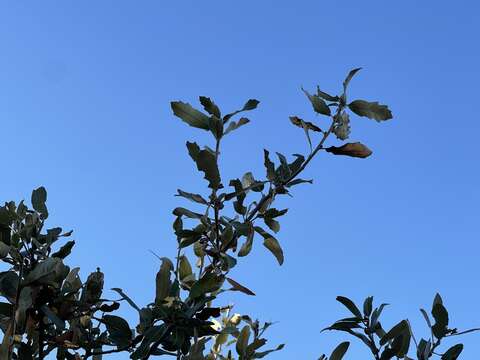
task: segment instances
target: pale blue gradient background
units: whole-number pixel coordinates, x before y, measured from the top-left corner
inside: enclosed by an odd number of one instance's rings
[[[354,118],[352,139],[364,141],[375,153],[365,161],[321,154],[304,176],[316,178],[314,185],[299,186],[281,205],[290,207],[279,236],[287,257],[281,269],[258,242],[252,255],[235,270],[235,278],[257,292],[256,298],[233,294],[223,300],[235,302],[238,311],[278,322],[270,332],[271,345],[287,342],[286,348],[271,359],[314,359],[345,337],[318,331],[346,313],[334,297],[345,294],[359,301],[369,294],[392,305],[386,313],[386,326],[408,315],[417,329],[417,337],[427,335],[417,308],[429,306],[436,291],[443,293],[454,327],[480,326],[478,273],[480,176],[478,155],[479,5],[474,1],[237,1],[2,1],[0,5],[0,92],[1,150],[0,200],[29,198],[30,190],[43,184],[49,190],[50,224],[74,229],[78,244],[68,264],[81,265],[84,276],[100,265],[107,275],[107,287],[121,287],[141,305],[153,300],[158,260],[147,251],[151,249],[162,256],[174,256],[175,242],[171,232],[172,207],[189,204],[173,196],[178,187],[188,191],[202,191],[204,185],[186,152],[185,141],[194,139],[204,145],[210,138],[172,117],[168,101],[178,98],[195,104],[198,95],[209,95],[226,110],[234,110],[252,96],[262,101],[258,110],[249,114],[253,122],[225,141],[223,164],[227,180],[250,170],[263,175],[262,148],[289,153],[306,151],[302,131],[289,125],[288,115],[313,116],[300,87],[314,88],[319,83],[326,91],[337,92],[347,71],[360,65],[365,68],[351,83],[352,95],[389,104],[396,119],[381,125],[363,118]],[[479,333],[465,336],[464,359],[474,359],[478,353]],[[354,340],[348,359],[368,358],[362,345]],[[123,305],[124,313],[135,321],[134,313]],[[127,359],[124,354],[110,359]]]

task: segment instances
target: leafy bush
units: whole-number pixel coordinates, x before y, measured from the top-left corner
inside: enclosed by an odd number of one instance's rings
[[[284,344],[268,346],[265,332],[272,325],[235,312],[231,306],[216,303],[225,292],[236,291],[254,297],[254,292],[233,278],[233,270],[242,258],[249,255],[253,247],[259,240],[282,266],[285,256],[276,234],[280,231],[280,219],[288,210],[275,208],[277,198],[290,194],[295,186],[313,181],[301,177],[303,171],[319,152],[359,158],[369,157],[373,152],[361,142],[346,142],[339,146],[325,146],[331,134],[341,141],[347,141],[351,132],[351,114],[381,122],[391,119],[392,115],[387,106],[363,100],[348,101],[347,91],[350,82],[359,69],[354,69],[346,76],[340,95],[331,95],[317,88],[315,94],[302,89],[315,113],[329,119],[326,128],[292,115],[290,122],[303,131],[309,148],[308,154],[295,154],[290,158],[277,151],[275,160],[269,151],[264,150],[265,176],[248,172],[242,176],[228,181],[222,177],[218,161],[223,140],[250,122],[244,115],[257,107],[260,102],[251,98],[238,110],[224,114],[209,97],[199,97],[203,112],[182,101],[171,102],[173,114],[192,127],[211,133],[214,145],[201,147],[196,142],[186,142],[188,153],[206,181],[207,191],[201,195],[178,189],[177,195],[193,203],[194,208],[178,207],[173,210],[173,229],[178,246],[177,256],[172,260],[163,256],[156,278],[155,297],[150,304],[140,307],[120,288],[111,289],[120,296],[119,300],[108,300],[103,295],[104,274],[98,269],[83,282],[79,276],[79,268],[69,268],[64,262],[75,244],[70,238],[72,232],[64,232],[58,227],[44,230],[48,216],[46,191],[42,186],[32,192],[31,209],[23,203],[8,202],[0,210],[0,258],[7,268],[0,276],[0,295],[6,300],[0,304],[0,323],[4,336],[0,349],[0,359],[44,359],[49,354],[56,354],[57,359],[101,359],[103,355],[123,352],[133,360],[165,355],[187,360],[238,359],[242,360],[259,359],[282,349]],[[372,296],[363,301],[363,312],[347,297],[336,297],[352,314],[323,329],[341,331],[359,339],[371,350],[374,359],[411,358],[406,356],[414,343],[417,360],[424,360],[438,354],[444,360],[457,358],[464,347],[458,343],[441,354],[438,349],[443,339],[477,330],[458,331],[449,327],[449,318],[441,297],[436,295],[431,312],[434,324],[425,310],[421,311],[431,330],[431,339],[416,341],[408,320],[402,320],[386,332],[379,318],[386,303],[374,308]],[[122,317],[113,314],[120,308],[120,302],[126,302],[138,312],[139,321],[134,330]],[[329,360],[342,359],[350,344],[344,341],[330,355]],[[56,245],[66,239],[62,246]]]

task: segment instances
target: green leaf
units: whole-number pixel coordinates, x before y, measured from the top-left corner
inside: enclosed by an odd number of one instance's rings
[[[250,120],[244,117],[243,117],[239,119],[238,122],[233,121],[229,122],[229,124],[227,128],[224,133],[224,135],[226,135],[232,131],[233,131],[244,125],[248,124],[250,121]]]
[[[280,223],[272,218],[266,217],[264,219],[265,224],[273,231],[276,233],[278,233],[280,230]]]
[[[220,289],[225,279],[224,275],[218,276],[212,272],[207,273],[197,281],[193,285],[191,288],[189,297],[193,299],[201,296],[207,293],[211,293]]]
[[[120,317],[112,315],[103,315],[102,321],[105,325],[109,334],[109,339],[118,347],[125,347],[129,345],[131,341],[133,335],[131,330],[127,321]]]
[[[350,82],[356,73],[362,69],[363,68],[356,68],[352,70],[351,70],[347,76],[343,83],[344,93],[345,94],[347,88]]]
[[[177,196],[183,197],[193,202],[205,205],[208,205],[208,203],[201,195],[187,192],[180,190],[182,189],[177,189],[178,194],[174,195]]]
[[[259,103],[259,101],[255,99],[249,99],[245,104],[242,110],[243,111],[247,111],[251,110],[256,109]]]
[[[276,348],[268,350],[261,352],[257,352],[254,356],[254,358],[259,359],[263,358],[273,352],[279,351],[283,349],[285,346],[285,344],[281,344],[276,347]]]
[[[217,117],[217,118],[221,118],[221,113],[218,107],[209,97],[201,96],[199,98],[200,102],[204,108],[208,113]]]
[[[203,129],[209,131],[209,117],[201,112],[193,108],[190,104],[179,101],[171,101],[171,107],[173,111],[174,115],[178,117],[189,125],[198,128]]]
[[[429,328],[433,327],[432,326],[432,324],[429,317],[427,313],[424,309],[420,309],[420,311],[422,314]]]
[[[286,187],[291,187],[300,184],[306,183],[313,184],[313,180],[309,180],[301,179],[300,178],[292,181],[287,184],[286,183]]]
[[[143,359],[147,356],[150,349],[150,345],[156,342],[161,340],[167,333],[170,327],[166,324],[156,325],[148,328],[143,335],[143,340],[139,347],[131,354],[131,359]]]
[[[91,273],[88,277],[82,292],[81,302],[88,304],[94,304],[98,302],[101,296],[103,291],[104,281],[104,275],[98,267],[96,271]]]
[[[179,272],[180,280],[183,281],[184,281],[184,279],[192,275],[193,272],[190,264],[187,257],[183,255],[181,255],[179,261]]]
[[[232,288],[230,290],[243,292],[243,293],[248,295],[255,296],[255,293],[249,289],[244,286],[240,284],[234,280],[228,277],[226,277],[227,282],[231,285],[232,285]]]
[[[284,261],[284,256],[283,251],[278,241],[271,235],[260,227],[255,226],[254,230],[264,238],[264,242],[263,244],[275,257],[280,265],[282,265]]]
[[[62,287],[62,293],[64,294],[77,292],[82,286],[83,285],[78,274],[81,268],[77,267],[71,270],[65,279],[63,284]]]
[[[343,111],[337,116],[335,116],[335,121],[333,129],[333,133],[335,134],[337,138],[343,141],[344,140],[348,139],[349,136],[351,131],[350,124],[350,119],[348,113],[344,111]]]
[[[422,339],[421,339],[417,347],[417,356],[418,360],[428,360],[430,356],[431,348],[431,343],[429,339],[428,343],[426,340]]]
[[[209,128],[211,132],[217,140],[221,139],[224,134],[223,124],[222,120],[212,115],[209,119]]]
[[[377,102],[370,102],[362,100],[355,100],[348,105],[351,111],[360,116],[367,117],[375,120],[378,122],[387,120],[392,119],[392,114],[386,105],[382,105]]]
[[[435,320],[435,323],[432,327],[432,331],[435,336],[439,339],[445,336],[448,332],[448,327],[449,319],[448,312],[442,303],[438,302],[433,305],[432,311],[432,315]]]
[[[47,193],[45,188],[43,186],[36,189],[32,192],[31,200],[33,208],[39,213],[41,214],[42,219],[46,219],[48,216],[48,210],[46,206],[47,197]]]
[[[65,266],[60,258],[52,257],[44,260],[43,262],[37,263],[35,267],[28,274],[25,278],[24,282],[25,286],[34,282],[43,283],[50,283],[53,278],[61,274],[65,270]]]
[[[118,293],[122,298],[122,300],[128,301],[127,302],[128,304],[139,312],[141,312],[141,310],[135,302],[128,296],[127,296],[121,288],[113,288],[110,290],[112,290]]]
[[[443,305],[443,301],[441,296],[438,292],[435,296],[433,301],[432,308],[438,303]]]
[[[321,97],[316,95],[312,95],[302,88],[302,92],[303,91],[310,101],[312,105],[315,112],[328,116],[332,115],[331,114],[331,110],[330,109],[325,102]]]
[[[60,248],[59,251],[55,252],[50,256],[62,259],[63,259],[70,255],[72,249],[75,244],[75,241],[71,240],[73,241],[69,241]]]
[[[236,350],[238,355],[242,358],[246,355],[246,353],[250,336],[250,327],[247,325],[245,325],[240,332],[237,339],[236,346]]]
[[[358,318],[360,319],[362,318],[362,314],[358,308],[354,303],[353,301],[346,297],[341,296],[337,296],[336,299],[337,301],[341,303],[354,315]]]
[[[337,96],[334,96],[330,95],[327,93],[320,90],[319,86],[317,86],[317,95],[327,101],[333,102],[337,102],[341,99]]]
[[[155,304],[159,305],[162,304],[163,300],[169,295],[171,287],[170,277],[170,273],[174,268],[172,262],[168,258],[164,257],[161,259],[162,263],[158,272],[156,276],[156,291]]]
[[[343,342],[337,346],[333,351],[330,356],[329,360],[342,360],[349,347],[350,343],[348,342]]]
[[[321,132],[322,130],[317,126],[311,122],[305,121],[302,119],[296,116],[290,116],[289,118],[292,124],[298,127],[316,132]]]
[[[190,157],[195,161],[198,170],[203,172],[205,176],[204,177],[209,183],[209,187],[213,189],[218,189],[222,187],[221,183],[220,174],[218,168],[216,159],[215,154],[210,151],[206,149],[200,150],[199,146],[195,143],[187,142],[187,146],[189,153]]]
[[[456,344],[450,348],[441,356],[441,360],[457,360],[463,350],[463,344]]]
[[[204,216],[202,214],[196,213],[192,211],[182,207],[178,207],[173,210],[172,214],[178,217],[184,216],[188,218],[196,219],[200,219]]]
[[[244,105],[242,109],[226,115],[223,119],[225,124],[231,117],[232,117],[237,114],[245,111],[249,111],[254,109],[258,106],[259,102],[258,100],[254,99],[249,99]]]
[[[263,245],[275,256],[280,266],[281,265],[282,265],[284,261],[284,256],[283,251],[278,241],[273,237],[269,237],[264,239]]]
[[[241,257],[247,256],[250,252],[252,248],[253,245],[254,233],[253,231],[249,231],[248,235],[246,236],[246,240],[244,244],[241,247],[238,253],[238,256]]]
[[[372,311],[373,297],[371,296],[365,299],[363,306],[363,312],[365,317],[369,317],[371,315]]]
[[[385,306],[388,306],[389,304],[384,303],[374,310],[371,316],[371,327],[374,328],[376,328],[375,327],[382,312]]]
[[[276,177],[275,167],[274,163],[270,160],[268,151],[264,149],[264,165],[266,169],[266,175],[268,180],[271,181],[275,181]]]
[[[382,346],[384,345],[391,340],[392,340],[404,334],[409,334],[409,326],[407,321],[406,320],[402,320],[388,331],[380,340],[380,345]]]

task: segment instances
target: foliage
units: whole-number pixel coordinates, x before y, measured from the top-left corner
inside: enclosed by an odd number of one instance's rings
[[[351,135],[351,114],[369,118],[379,122],[391,119],[392,115],[387,106],[363,100],[348,101],[347,91],[350,82],[359,69],[354,69],[346,76],[341,94],[333,96],[319,89],[314,94],[302,89],[316,114],[324,116],[319,125],[295,116],[290,117],[291,123],[304,131],[309,150],[307,154],[295,154],[290,158],[277,151],[275,160],[266,149],[263,154],[265,175],[249,172],[231,180],[224,179],[218,165],[223,139],[251,122],[247,117],[237,117],[255,109],[260,102],[251,98],[240,109],[223,115],[218,105],[208,97],[200,96],[201,111],[182,101],[171,102],[173,114],[192,127],[211,133],[214,146],[201,146],[194,142],[186,142],[187,151],[196,168],[206,181],[207,191],[202,195],[178,189],[176,195],[190,201],[193,206],[174,208],[173,230],[178,247],[177,256],[172,260],[163,256],[155,281],[155,299],[141,308],[120,288],[113,288],[121,299],[111,300],[103,298],[104,274],[98,269],[82,283],[78,268],[71,269],[63,263],[76,243],[70,239],[54,252],[58,240],[71,237],[71,232],[63,233],[59,227],[43,231],[48,216],[45,188],[34,189],[31,200],[33,209],[11,202],[0,208],[0,258],[9,269],[0,274],[0,294],[7,301],[0,304],[0,325],[5,335],[0,350],[1,359],[43,359],[50,353],[56,353],[57,359],[101,359],[103,355],[124,351],[132,359],[146,359],[163,355],[185,360],[237,359],[242,360],[260,359],[283,348],[283,344],[269,346],[264,334],[271,325],[234,312],[232,306],[216,304],[221,296],[230,291],[242,292],[248,297],[256,294],[243,283],[233,277],[234,269],[243,257],[248,256],[259,239],[280,265],[286,260],[281,243],[275,235],[281,230],[279,220],[288,210],[275,208],[275,200],[289,194],[296,185],[313,182],[300,177],[303,171],[319,152],[358,158],[368,158],[373,152],[361,142],[349,142],[336,146],[325,146],[331,134],[345,142]],[[373,309],[373,297],[366,298],[362,313],[349,298],[337,297],[352,312],[353,317],[342,319],[324,330],[343,331],[360,339],[369,347],[375,359],[408,358],[407,354],[413,334],[408,321],[403,320],[388,331],[384,331],[379,319],[385,304]],[[434,355],[442,339],[464,333],[448,327],[448,313],[437,295],[432,311],[434,326],[423,309],[432,333],[431,339],[415,342],[418,360],[427,359]],[[138,312],[139,321],[134,330],[124,318],[114,315],[120,305],[124,301]],[[343,341],[330,355],[329,360],[342,360],[350,344]],[[441,359],[456,359],[462,350],[460,343],[446,351]],[[315,135],[320,136],[315,145]]]

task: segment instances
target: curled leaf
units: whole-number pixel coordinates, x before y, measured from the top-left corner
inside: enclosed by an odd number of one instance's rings
[[[352,70],[351,70],[347,76],[343,83],[344,90],[344,94],[345,93],[348,86],[350,82],[356,73],[362,69],[363,68],[356,68]]]
[[[316,95],[312,95],[308,92],[302,88],[302,92],[303,91],[310,101],[313,107],[314,111],[320,114],[326,115],[329,116],[331,115],[331,111],[330,109],[325,102],[320,96]]]
[[[234,280],[228,277],[226,277],[227,282],[231,284],[232,286],[231,290],[235,291],[239,291],[244,293],[248,295],[255,296],[255,293],[249,289],[244,286],[240,284]]]
[[[328,148],[325,148],[326,151],[335,155],[343,155],[353,157],[362,158],[366,158],[370,156],[372,152],[368,147],[358,142],[355,143],[347,143],[340,147],[332,146]]]
[[[335,121],[333,129],[333,133],[335,134],[337,138],[341,140],[347,140],[350,134],[350,119],[348,114],[344,111],[339,114],[339,115],[335,117]]]
[[[296,116],[290,116],[289,118],[292,124],[301,128],[305,128],[312,131],[317,132],[321,132],[322,130],[317,126],[311,122],[305,121],[300,118]]]

